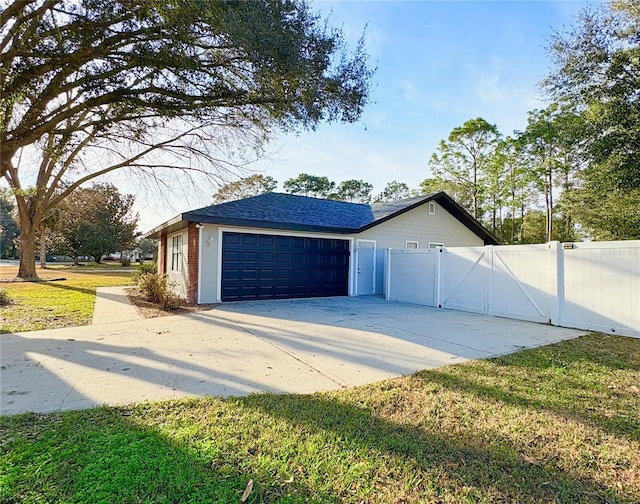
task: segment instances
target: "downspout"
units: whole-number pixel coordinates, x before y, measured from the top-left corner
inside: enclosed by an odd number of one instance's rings
[[[198,283],[197,290],[197,304],[201,304],[202,274],[202,255],[203,243],[202,239],[203,237],[203,231],[204,225],[199,223],[198,228],[199,232],[198,241],[198,268],[197,279]]]

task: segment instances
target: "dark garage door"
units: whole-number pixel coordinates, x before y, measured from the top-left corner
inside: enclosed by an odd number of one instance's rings
[[[222,255],[222,301],[333,296],[348,296],[349,242],[345,240],[224,232],[223,236]]]

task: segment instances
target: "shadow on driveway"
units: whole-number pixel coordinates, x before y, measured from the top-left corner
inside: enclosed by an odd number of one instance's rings
[[[11,414],[27,411],[45,412],[64,409],[79,409],[101,404],[122,404],[195,395],[234,396],[263,391],[305,393],[360,385],[429,368],[507,353],[579,336],[583,332],[536,324],[389,302],[376,298],[322,298],[315,299],[224,304],[212,310],[160,318],[82,327],[2,335],[0,413]]]

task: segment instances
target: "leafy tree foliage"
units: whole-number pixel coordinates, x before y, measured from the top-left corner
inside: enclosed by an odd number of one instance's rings
[[[441,141],[438,148],[438,152],[433,154],[430,163],[431,170],[436,176],[455,183],[466,191],[471,202],[470,213],[478,220],[482,215],[482,206],[484,198],[483,189],[483,179],[496,145],[500,138],[500,134],[496,126],[490,124],[482,118],[476,118],[466,122],[461,126],[453,129],[446,140]]]
[[[16,250],[15,241],[20,234],[20,230],[15,218],[15,206],[12,200],[11,194],[6,189],[0,189],[0,258],[4,259],[8,258],[12,258],[16,256]]]
[[[403,182],[399,182],[395,180],[388,183],[387,184],[381,193],[378,194],[374,199],[374,203],[389,202],[394,201],[410,197],[412,193],[408,185]]]
[[[271,192],[276,188],[278,183],[274,178],[260,174],[255,174],[248,177],[224,185],[218,192],[214,194],[214,204],[230,201],[242,199],[266,193]]]
[[[587,9],[580,14],[577,25],[567,33],[556,34],[550,44],[555,67],[543,84],[551,97],[584,119],[585,127],[582,134],[586,166],[578,174],[580,185],[566,197],[567,210],[585,229],[592,237],[600,239],[615,239],[640,238],[640,8],[636,0],[618,0],[598,10]]]
[[[151,239],[143,237],[137,241],[137,246],[140,250],[139,259],[139,263],[143,264],[146,257],[151,256],[155,257],[156,256],[158,244],[156,240]]]
[[[65,253],[75,258],[84,255],[92,256],[96,263],[100,263],[102,256],[128,248],[135,245],[135,231],[137,224],[138,216],[131,213],[135,198],[131,195],[122,195],[115,186],[108,184],[95,184],[90,188],[80,188],[76,190],[71,198],[67,198],[59,207],[60,217],[60,224],[58,232],[62,238],[62,247]]]
[[[420,184],[418,192],[421,194],[430,194],[440,192],[442,191],[446,193],[462,206],[465,208],[470,208],[472,203],[468,193],[462,185],[455,181],[446,179],[439,176],[435,176],[424,179]]]
[[[333,199],[357,203],[363,203],[368,204],[371,200],[371,193],[373,189],[373,185],[362,180],[350,179],[352,180],[346,180],[341,182],[334,193],[329,196]]]
[[[545,201],[546,227],[546,241],[550,241],[553,233],[554,199],[554,176],[557,170],[560,143],[559,134],[554,118],[556,106],[541,110],[535,110],[529,113],[528,124],[524,133],[520,135],[520,142],[524,146],[523,151],[529,158],[529,162],[532,168],[531,174],[540,192],[544,195]]]
[[[347,52],[341,30],[329,29],[304,0],[202,1],[164,0],[48,0],[16,1],[4,0],[0,6],[0,174],[14,191],[21,228],[21,260],[18,277],[36,276],[34,257],[35,237],[43,219],[77,188],[101,175],[123,167],[142,176],[159,176],[158,170],[165,168],[215,175],[233,168],[227,154],[260,145],[276,127],[288,130],[315,127],[319,121],[357,121],[367,101],[371,74],[362,40],[354,51]]]
[[[317,176],[301,173],[295,178],[291,178],[285,181],[283,185],[285,192],[292,194],[322,198],[328,197],[332,192],[335,187],[335,182],[330,181],[326,176]]]

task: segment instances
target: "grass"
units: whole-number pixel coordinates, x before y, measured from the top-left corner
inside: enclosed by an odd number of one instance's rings
[[[216,503],[239,502],[245,492],[247,502],[411,503],[416,502],[613,503],[640,502],[640,340],[594,334],[574,340],[494,359],[446,367],[354,389],[310,395],[253,395],[248,397],[192,399],[46,415],[30,414],[0,418],[0,499],[3,503],[76,502],[167,502]]]
[[[83,325],[89,324],[93,314],[96,287],[131,285],[131,272],[110,266],[101,269],[72,266],[55,266],[43,270],[37,269],[41,279],[66,279],[46,282],[17,282],[1,283],[0,287],[13,300],[12,304],[0,308],[0,333],[7,333]],[[14,277],[18,269],[14,266],[7,267],[3,266],[2,277]]]

